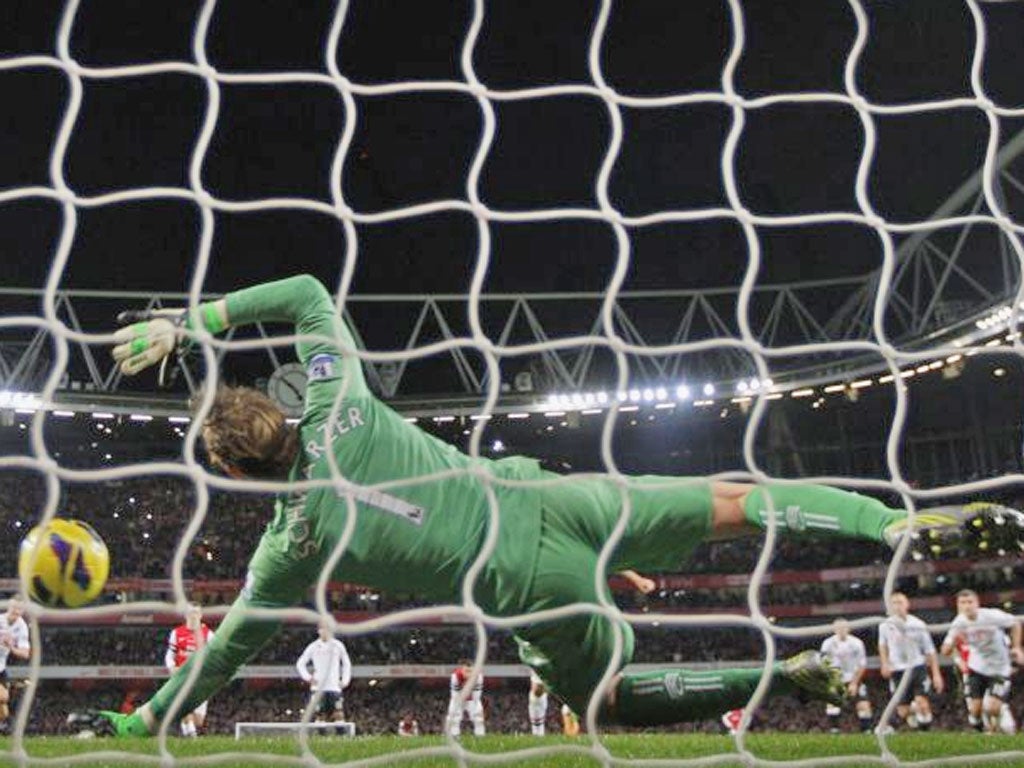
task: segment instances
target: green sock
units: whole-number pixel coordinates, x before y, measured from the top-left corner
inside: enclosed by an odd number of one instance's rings
[[[765,492],[769,492],[779,529],[793,532],[828,533],[840,536],[862,538],[885,543],[884,532],[887,527],[906,518],[907,512],[889,508],[876,499],[855,493],[818,485],[795,485],[770,484],[754,488],[747,497],[744,510],[747,522],[763,529],[767,527],[768,503]]]
[[[605,713],[605,718],[619,724],[636,726],[661,725],[717,718],[727,711],[745,706],[760,680],[763,669],[689,670],[666,670],[623,676],[617,690],[617,698],[614,713]],[[779,674],[780,664],[776,663],[768,695],[792,694],[797,690],[795,685]]]

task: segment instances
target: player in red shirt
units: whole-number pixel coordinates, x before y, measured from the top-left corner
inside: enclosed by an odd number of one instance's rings
[[[402,717],[397,726],[397,732],[399,736],[405,737],[420,736],[420,731],[418,721],[411,712],[406,712]]]
[[[472,661],[462,660],[453,672],[450,679],[450,689],[451,693],[447,721],[449,732],[452,736],[460,736],[463,712],[468,715],[472,723],[474,735],[479,736],[485,735],[484,711],[482,702],[483,674],[479,673],[472,678]]]
[[[165,654],[165,666],[172,673],[184,664],[193,653],[205,646],[214,635],[213,631],[201,621],[202,615],[201,607],[195,603],[190,603],[186,613],[186,621],[172,630],[169,636],[167,650]],[[180,725],[182,735],[188,737],[196,737],[205,722],[208,702],[204,701],[190,713],[182,717]]]

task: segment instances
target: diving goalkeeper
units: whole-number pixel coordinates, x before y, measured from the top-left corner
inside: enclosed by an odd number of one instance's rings
[[[895,544],[908,532],[907,514],[868,497],[817,485],[772,484],[757,486],[692,478],[631,477],[625,491],[605,476],[579,476],[538,487],[537,481],[556,479],[531,458],[475,459],[410,424],[369,392],[351,335],[321,282],[305,275],[243,289],[198,307],[183,326],[160,318],[122,328],[113,355],[127,375],[160,362],[193,334],[192,318],[212,334],[252,322],[290,322],[301,337],[296,353],[309,374],[304,414],[296,426],[261,392],[243,387],[218,389],[201,430],[212,465],[231,477],[280,480],[331,479],[331,456],[346,483],[278,494],[274,514],[250,563],[244,588],[207,647],[173,675],[146,704],[131,715],[103,712],[77,716],[78,722],[119,735],[150,735],[163,720],[191,710],[219,689],[274,636],[281,622],[250,616],[247,609],[291,607],[303,603],[355,511],[354,531],[332,576],[380,589],[416,593],[440,602],[460,603],[463,577],[477,557],[489,525],[491,492],[499,510],[497,545],[474,583],[474,598],[489,615],[509,616],[610,598],[605,583],[594,578],[600,551],[619,519],[625,492],[631,505],[628,525],[608,565],[609,571],[635,569],[644,572],[675,570],[703,540],[752,534],[762,530],[772,509],[781,532],[822,532]],[[610,664],[621,670],[633,654],[632,626],[598,613],[584,613],[561,619],[521,624],[515,633],[522,660],[575,711],[583,712]],[[653,725],[711,718],[746,704],[761,677],[761,669],[667,670],[617,675],[600,704],[601,721],[630,725]],[[952,546],[972,532],[991,530],[1014,536],[1014,550],[1024,528],[1019,513],[984,504],[972,508],[918,515],[918,536],[934,546]],[[769,695],[803,693],[840,703],[844,687],[838,672],[817,654],[810,651],[774,665]],[[170,708],[194,663],[203,667],[176,713]],[[621,632],[622,655],[614,654],[615,637]]]

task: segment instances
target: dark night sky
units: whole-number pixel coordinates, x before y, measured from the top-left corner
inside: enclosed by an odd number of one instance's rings
[[[230,201],[291,195],[328,202],[330,161],[347,115],[337,92],[325,85],[221,85],[221,112],[202,173],[207,191]],[[206,104],[205,84],[193,75],[165,74],[84,82],[84,99],[65,162],[66,181],[81,196],[152,185],[183,186]],[[466,172],[478,145],[482,116],[474,99],[461,93],[357,97],[358,118],[342,184],[347,204],[365,214],[443,198],[465,198]],[[493,102],[499,128],[480,181],[481,198],[495,210],[596,206],[595,181],[610,134],[606,106],[596,97]],[[854,180],[863,141],[859,118],[849,106],[813,104],[749,110],[736,161],[741,197],[751,210],[769,215],[855,209]],[[727,205],[719,161],[732,114],[720,104],[623,110],[624,140],[610,183],[611,202],[625,214]],[[600,60],[608,83],[622,94],[649,95],[721,90],[721,73],[732,39],[728,7],[722,0],[674,2],[615,2]],[[858,87],[869,100],[884,104],[969,96],[974,27],[966,4],[952,0],[864,1],[872,32],[857,72]],[[193,269],[199,222],[197,207],[185,201],[154,200],[82,210],[63,287],[185,291]],[[988,127],[980,110],[875,118],[879,141],[869,192],[879,214],[897,221],[923,220],[982,163]],[[805,90],[843,91],[843,68],[856,31],[852,9],[841,0],[744,1],[747,42],[734,82],[745,97]],[[372,84],[406,80],[463,80],[459,59],[472,8],[470,2],[353,0],[337,52],[337,64],[352,82]],[[597,2],[490,2],[473,62],[480,81],[496,89],[591,82],[587,56]],[[311,212],[218,213],[206,290],[221,291],[305,269],[334,284],[344,255],[345,237],[337,220]],[[447,212],[381,225],[359,225],[356,293],[467,292],[477,250],[476,222],[466,213]],[[608,224],[578,221],[491,225],[494,250],[486,291],[601,291],[615,265],[615,239]],[[220,0],[206,44],[211,64],[222,72],[325,71],[322,52],[334,10],[331,2]],[[182,0],[83,0],[72,30],[71,54],[80,64],[99,67],[165,60],[192,61],[192,31],[201,3]],[[738,285],[748,260],[739,226],[717,220],[630,229],[633,257],[626,289]],[[49,67],[1,71],[0,189],[49,184],[47,162],[68,91],[64,75]],[[765,256],[761,282],[862,275],[880,264],[879,242],[869,228],[832,224],[812,227],[759,229]],[[56,203],[36,199],[0,204],[0,262],[5,286],[40,287],[45,279],[62,221]],[[1024,36],[1024,3],[984,4],[988,42],[983,81],[990,96],[1002,106],[1024,106],[1018,47]],[[63,2],[7,0],[0,35],[0,57],[53,53]],[[389,348],[397,342],[385,319],[366,332],[371,347]],[[590,317],[567,321],[566,332],[586,333]],[[1002,120],[1004,140],[1024,126],[1022,120]],[[84,318],[93,331],[107,330],[100,316]],[[0,315],[27,310],[13,299]]]

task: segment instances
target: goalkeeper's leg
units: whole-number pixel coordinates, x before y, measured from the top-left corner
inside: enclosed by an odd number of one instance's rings
[[[524,612],[532,612],[574,604],[593,606],[593,611],[521,627],[515,632],[522,661],[531,667],[550,690],[567,702],[577,713],[584,714],[603,677],[610,671],[618,672],[633,658],[634,636],[630,623],[600,611],[600,603],[612,604],[606,583],[596,578],[598,548],[588,538],[595,533],[607,540],[607,531],[593,525],[595,517],[615,520],[593,508],[594,514],[578,515],[572,505],[592,493],[602,493],[601,486],[572,483],[553,498],[546,494],[543,521],[544,531]],[[633,725],[654,725],[719,717],[722,711],[745,706],[762,677],[762,668],[705,671],[671,670],[615,677],[599,706],[602,720]],[[841,702],[845,689],[838,671],[824,663],[818,654],[810,652],[773,666],[769,695],[791,694],[802,691],[816,698]],[[646,509],[636,516],[639,522],[647,519]],[[710,496],[705,485],[705,500],[710,505]]]
[[[820,485],[771,483],[760,486],[688,478],[630,477],[628,493],[631,509],[629,524],[611,565],[617,570],[677,571],[700,542],[712,538],[726,538],[754,534],[766,528],[771,514],[781,535],[815,533],[874,541],[896,547],[904,536],[911,535],[911,552],[918,557],[958,553],[965,555],[988,552],[1024,550],[1024,513],[994,504],[980,503],[923,510],[916,514],[912,528],[907,511],[891,508],[872,497]],[[603,480],[583,480],[545,490],[544,505],[567,517],[588,518],[573,525],[582,540],[600,548],[621,513],[622,497],[618,488]]]
[[[911,535],[910,552],[917,558],[955,553],[969,555],[1000,551],[1018,552],[1024,549],[1024,513],[1003,506],[983,502],[918,510],[912,525],[906,510],[893,509],[870,497],[829,487],[810,484],[769,484],[762,486],[726,483],[713,483],[715,528],[724,532],[747,525],[756,528],[766,528],[769,514],[773,514],[780,530],[790,532],[814,532],[879,541],[895,548],[904,536]]]
[[[636,726],[660,725],[717,718],[722,712],[747,705],[762,676],[763,668],[727,669],[703,670],[670,669],[616,676],[600,705],[599,716],[602,722]],[[527,628],[517,635],[522,660],[533,667],[552,691],[562,698],[576,711],[585,713],[601,679],[610,665],[623,666],[632,655],[633,637],[630,624],[595,615],[569,618]],[[844,700],[846,688],[837,669],[829,665],[817,652],[809,651],[773,665],[767,696],[800,694],[838,704]],[[614,658],[615,632],[622,633],[622,657]]]

